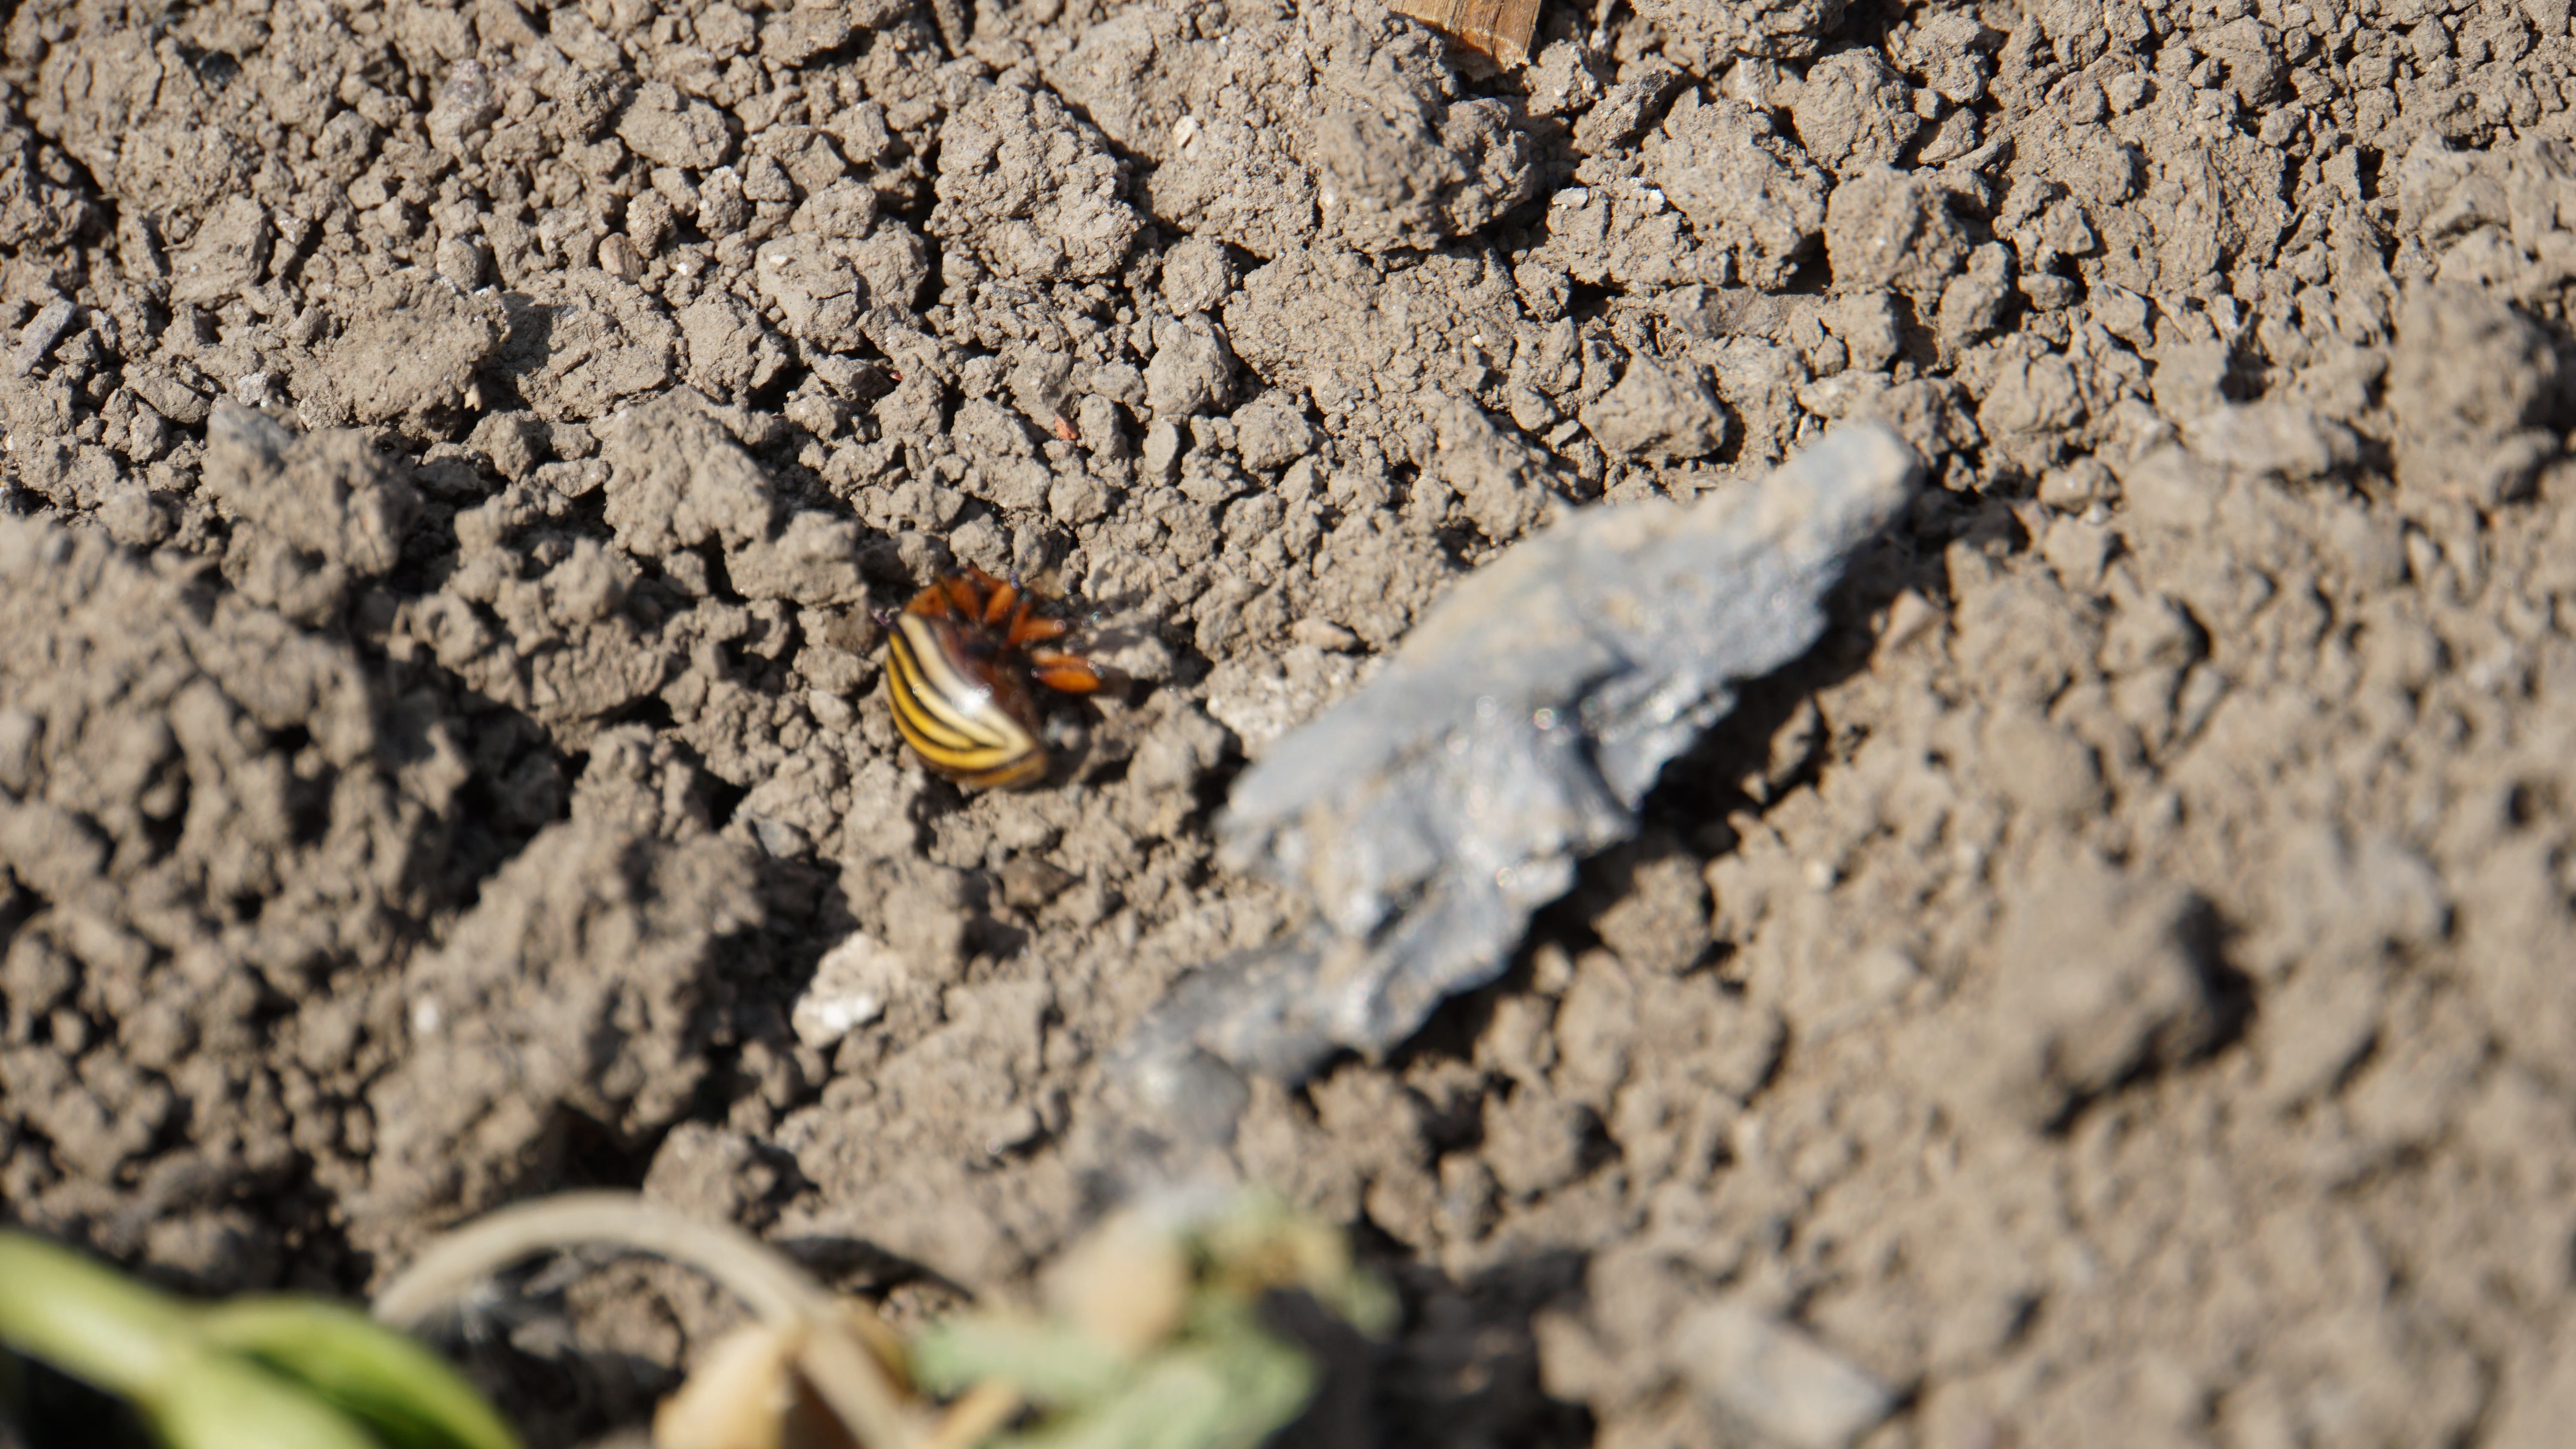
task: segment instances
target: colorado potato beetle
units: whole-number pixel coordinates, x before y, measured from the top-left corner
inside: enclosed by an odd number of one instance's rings
[[[964,573],[933,582],[890,619],[886,693],[900,734],[933,771],[972,788],[1016,788],[1035,783],[1047,773],[1050,761],[1031,684],[1070,694],[1090,694],[1103,686],[1101,673],[1080,657],[1044,646],[1068,633],[1067,624],[1042,612],[1040,602],[1017,586],[970,566]]]

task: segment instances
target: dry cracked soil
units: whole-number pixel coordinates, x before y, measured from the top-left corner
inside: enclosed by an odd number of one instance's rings
[[[1108,1053],[1185,972],[1282,930],[1294,903],[1215,864],[1210,820],[1246,759],[1356,686],[1450,584],[1566,507],[1736,488],[1845,416],[1892,421],[1928,460],[1930,486],[1836,596],[1830,635],[1662,776],[1640,841],[1591,863],[1494,986],[1454,1001],[1403,1051],[1253,1090],[1226,1163],[1356,1233],[1408,1310],[1320,1441],[1442,1445],[2551,1446],[2576,1404],[2576,45],[2565,0],[1559,0],[1510,72],[1364,0],[19,0],[0,82],[0,1215],[192,1290],[368,1291],[445,1225],[551,1188],[624,1184],[756,1230],[911,1323],[1027,1276],[1151,1171],[1096,1127]],[[882,702],[880,612],[962,564],[1052,581],[1118,687],[1057,713],[1061,766],[1036,792],[964,794],[907,756]],[[624,1267],[476,1334],[478,1359],[543,1444],[611,1433],[721,1315],[703,1289]]]

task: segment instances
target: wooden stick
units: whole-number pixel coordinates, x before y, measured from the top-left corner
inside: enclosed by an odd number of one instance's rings
[[[1388,0],[1392,10],[1434,26],[1461,43],[1486,54],[1505,69],[1525,64],[1538,18],[1540,0]]]

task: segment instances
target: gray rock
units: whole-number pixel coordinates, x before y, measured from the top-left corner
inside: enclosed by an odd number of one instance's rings
[[[1168,1109],[1224,1087],[1236,1067],[1296,1078],[1339,1047],[1381,1053],[1408,1038],[1447,996],[1483,985],[1502,971],[1531,913],[1569,889],[1579,859],[1634,835],[1639,803],[1665,764],[1732,708],[1738,682],[1771,672],[1809,649],[1825,628],[1823,601],[1853,550],[1883,529],[1913,492],[1921,464],[1892,430],[1871,423],[1839,429],[1759,483],[1715,493],[1687,507],[1665,501],[1585,511],[1519,545],[1449,593],[1366,689],[1282,740],[1238,781],[1218,829],[1229,866],[1271,876],[1312,902],[1313,920],[1288,938],[1201,971],[1150,1016],[1121,1052],[1129,1082]]]

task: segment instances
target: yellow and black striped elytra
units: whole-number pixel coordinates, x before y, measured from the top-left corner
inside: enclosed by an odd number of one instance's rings
[[[1102,687],[1099,672],[1076,656],[1043,646],[1067,633],[1067,625],[1039,612],[1037,602],[1013,585],[973,568],[923,589],[890,622],[886,689],[897,729],[929,768],[970,788],[1019,788],[1042,780],[1050,765],[1031,684],[1080,695]]]
[[[963,630],[953,621],[906,614],[896,616],[890,633],[887,678],[894,719],[903,737],[932,769],[967,786],[983,788],[1022,786],[1043,775],[1049,763],[1044,743],[1033,724],[1024,691],[1009,688],[1015,682],[985,661],[975,661]]]

